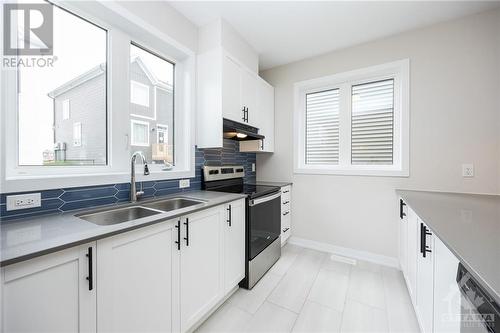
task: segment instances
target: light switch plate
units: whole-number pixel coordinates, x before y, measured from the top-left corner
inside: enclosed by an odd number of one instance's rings
[[[190,180],[188,179],[182,179],[180,180],[179,181],[179,188],[185,188],[190,187]]]
[[[474,168],[473,164],[462,164],[462,176],[466,178],[474,177]]]
[[[6,201],[6,210],[8,211],[24,209],[32,208],[41,206],[41,193],[28,193],[30,194],[13,195],[7,196]]]
[[[252,172],[255,172],[256,170],[256,168],[255,163],[252,163]]]

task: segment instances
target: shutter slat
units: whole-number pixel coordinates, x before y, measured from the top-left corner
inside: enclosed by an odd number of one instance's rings
[[[352,87],[351,147],[351,163],[358,165],[383,164],[393,164],[393,154],[394,94],[394,79],[379,81],[357,85]]]
[[[306,94],[306,149],[305,154],[306,164],[338,164],[339,154],[339,88],[325,91]]]

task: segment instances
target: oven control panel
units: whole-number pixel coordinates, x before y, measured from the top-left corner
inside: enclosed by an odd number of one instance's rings
[[[226,179],[239,178],[243,178],[245,174],[244,173],[244,166],[203,166],[204,180],[207,181],[212,181]]]

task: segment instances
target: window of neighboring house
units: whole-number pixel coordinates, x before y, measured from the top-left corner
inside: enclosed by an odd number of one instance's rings
[[[58,58],[51,67],[21,66],[17,67],[17,108],[18,112],[17,135],[18,140],[16,166],[54,166],[54,167],[83,165],[104,166],[108,165],[107,145],[107,31],[83,18],[52,4],[46,3],[53,8],[53,34],[54,56]],[[71,118],[81,120],[81,126],[92,128],[93,140],[87,141],[83,150],[81,147],[81,133],[73,122],[65,121]],[[23,34],[19,34],[19,42],[22,42]],[[18,29],[23,29],[20,21]],[[75,36],[85,36],[85,38],[75,38]]]
[[[132,103],[146,107],[149,107],[150,98],[149,91],[149,86],[138,82],[133,80],[132,79],[130,83],[131,95],[131,103]]]
[[[405,60],[297,83],[295,89],[297,105],[295,111],[296,132],[295,138],[296,142],[295,173],[305,173],[396,176],[408,176],[409,152],[408,136],[409,125],[408,87],[409,62]]]
[[[81,147],[82,145],[82,126],[80,122],[77,122],[73,124],[73,146],[76,147]]]
[[[63,120],[67,120],[70,119],[70,100],[68,99],[64,100],[63,99],[62,106],[62,116]]]
[[[152,161],[152,164],[162,164],[166,163],[173,164],[174,160],[174,118],[174,73],[175,65],[163,57],[136,44],[132,43],[130,46],[130,79],[131,87],[136,85],[136,79],[146,83],[153,88],[153,102],[146,114],[144,109],[136,108],[134,104],[140,104],[132,101],[130,114],[135,118],[145,118],[151,121],[151,125],[152,131],[156,131],[156,140],[149,141],[149,135],[147,143],[141,140],[141,146],[148,146],[148,149],[143,149],[143,153],[145,154],[148,161]],[[134,143],[137,135],[137,130],[134,126],[132,137]],[[131,98],[134,94],[134,87],[131,91]],[[134,120],[135,125],[140,123]],[[147,122],[140,122],[144,124]]]
[[[138,146],[145,147],[149,146],[149,122],[140,121],[136,120],[131,120],[131,139],[132,137],[131,144],[133,146]]]

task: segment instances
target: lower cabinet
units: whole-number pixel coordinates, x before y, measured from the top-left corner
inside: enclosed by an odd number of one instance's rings
[[[245,208],[246,206],[244,201],[236,201],[226,206],[225,213],[227,218],[223,220],[222,226],[224,238],[224,292],[227,293],[231,291],[245,276]]]
[[[2,304],[1,332],[179,332],[190,331],[232,291],[244,277],[245,243],[245,203],[243,198],[232,203],[207,209],[175,219],[140,228],[83,245],[56,252],[2,268],[1,272]]]
[[[97,299],[97,331],[102,332],[125,332],[154,331],[171,332],[173,328],[172,312],[173,306],[173,285],[172,276],[176,253],[174,248],[175,234],[173,223],[164,222],[103,239],[97,241],[98,258],[97,263],[97,285],[99,289]]]
[[[221,273],[221,256],[222,252],[221,231],[221,220],[224,216],[220,208],[215,208],[199,212],[180,219],[181,236],[180,257],[180,293],[181,297],[180,308],[181,331],[186,331],[206,314],[223,296]]]
[[[433,310],[434,280],[434,257],[433,255],[434,239],[433,235],[430,230],[424,222],[419,221],[419,237],[420,241],[419,252],[417,256],[417,284],[416,288],[417,292],[416,297],[416,309],[422,332],[427,333],[433,332]]]
[[[426,333],[433,332],[460,332],[460,291],[456,281],[458,265],[459,261],[443,243],[409,206],[405,206],[404,210],[400,210],[401,215],[400,236],[400,263],[407,286],[419,323],[422,332]]]
[[[2,310],[1,331],[6,333],[18,332],[96,332],[96,302],[95,259],[95,243],[89,243],[5,267],[1,272]]]

